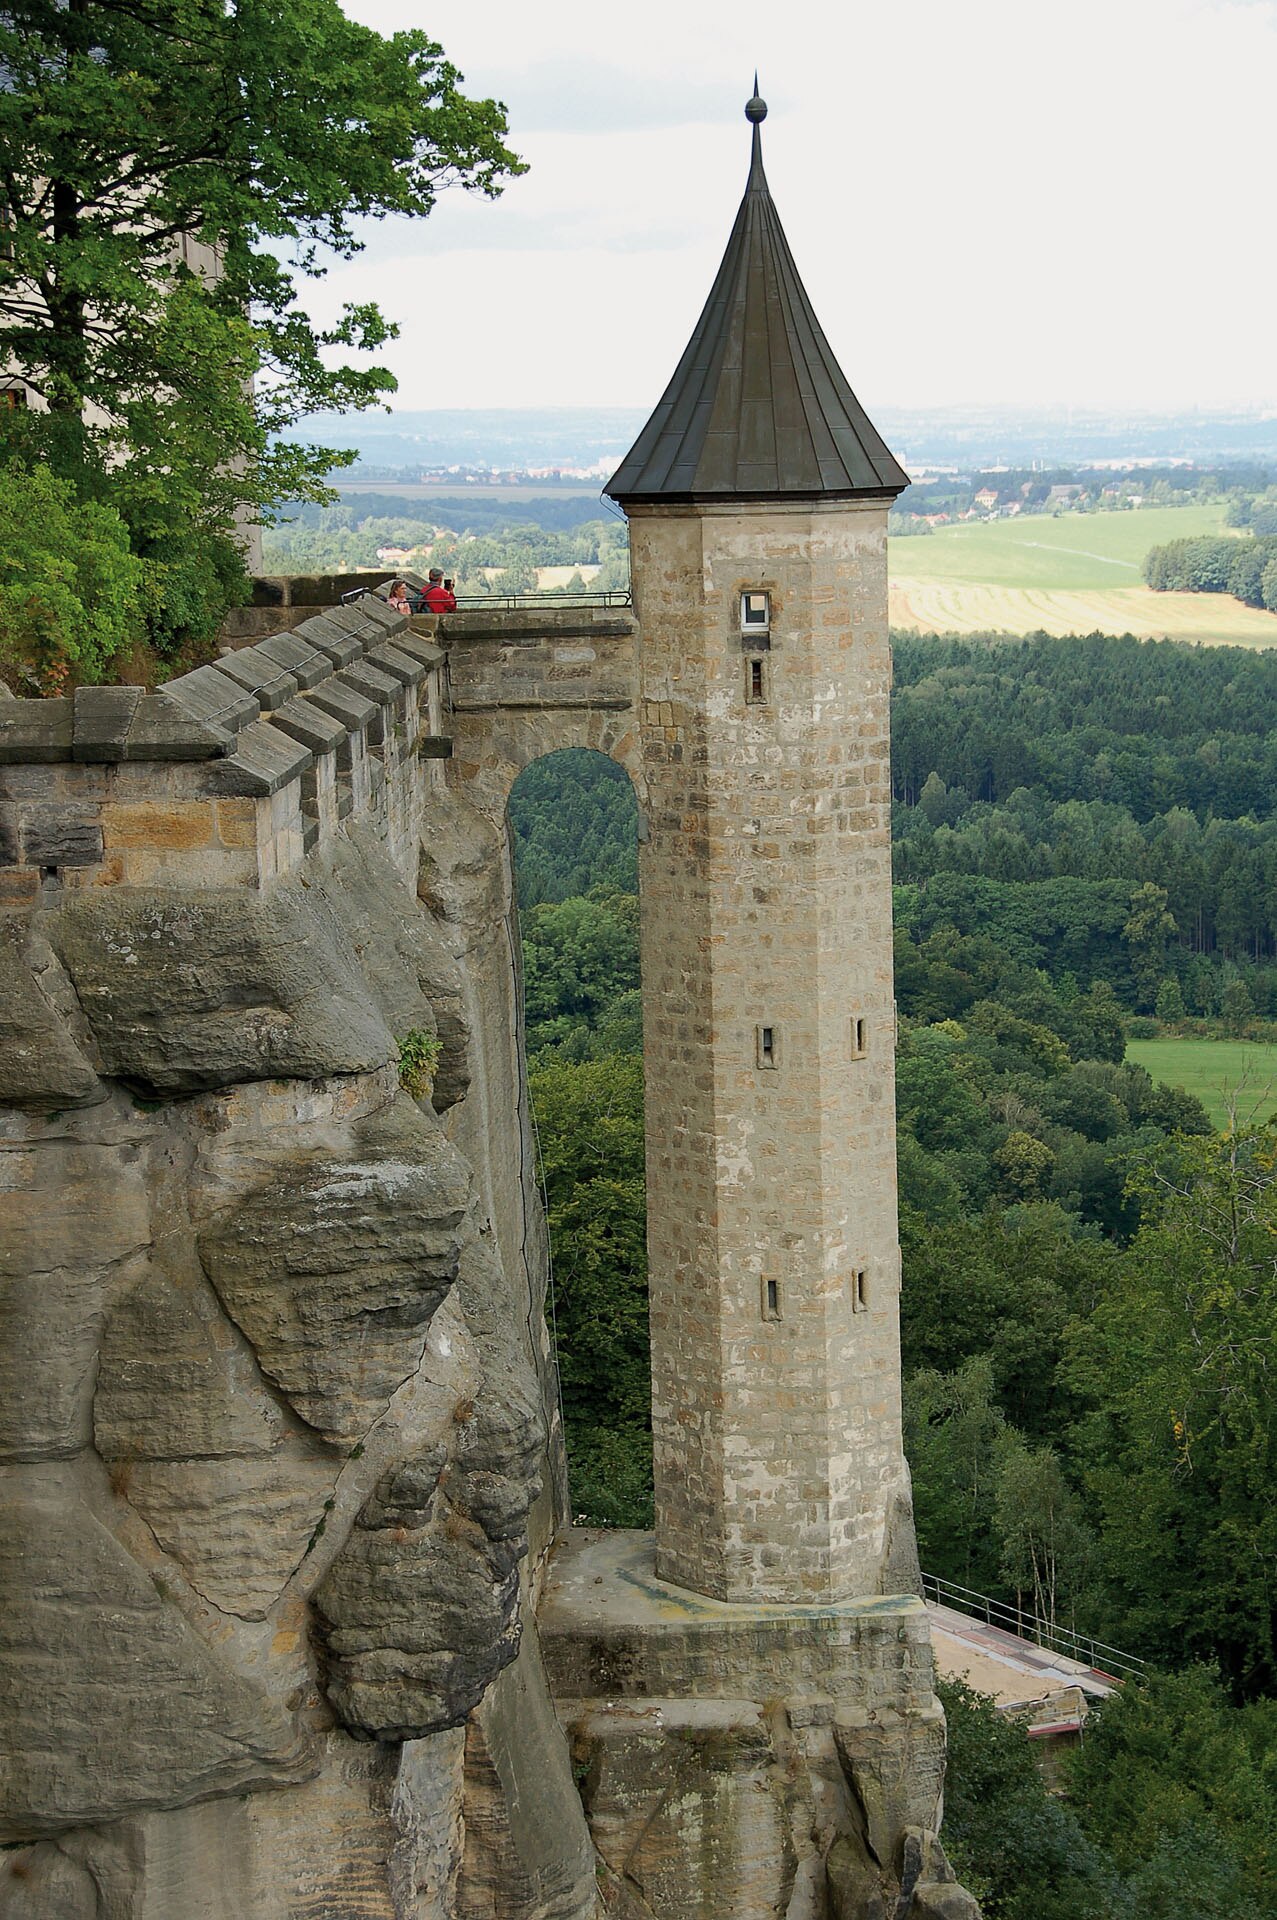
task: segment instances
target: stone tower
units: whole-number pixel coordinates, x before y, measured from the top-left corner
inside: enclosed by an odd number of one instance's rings
[[[607,489],[628,514],[640,647],[641,739],[649,818],[640,860],[657,1559],[660,1578],[722,1601],[821,1604],[891,1590],[892,1515],[907,1486],[900,1434],[890,868],[886,512],[908,480],[863,411],[837,364],[802,286],[763,174],[760,127],[767,106],[754,94],[751,168],[745,194],[706,306],[664,396]]]

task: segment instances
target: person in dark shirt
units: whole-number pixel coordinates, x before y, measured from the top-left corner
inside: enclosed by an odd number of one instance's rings
[[[449,583],[445,583],[441,569],[433,568],[429,570],[429,583],[423,599],[424,610],[430,613],[439,614],[455,612],[457,607],[456,599]]]

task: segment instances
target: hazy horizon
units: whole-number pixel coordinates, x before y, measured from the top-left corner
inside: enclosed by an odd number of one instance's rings
[[[1084,465],[1088,463],[1192,461],[1196,465],[1277,462],[1277,409],[1123,410],[1046,408],[990,403],[923,408],[883,405],[872,408],[872,418],[906,466]],[[365,466],[405,469],[414,466],[587,467],[603,459],[619,459],[635,437],[649,410],[641,407],[527,406],[513,408],[491,407],[418,409],[398,406],[388,413],[314,417],[302,430],[340,449],[357,448]],[[338,478],[343,485],[359,484],[358,469]]]

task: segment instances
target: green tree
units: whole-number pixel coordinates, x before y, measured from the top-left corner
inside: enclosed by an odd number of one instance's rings
[[[29,471],[13,460],[0,468],[0,655],[21,694],[62,692],[69,671],[86,681],[98,680],[143,631],[138,604],[144,570],[130,549],[128,531],[118,514],[106,503],[76,500],[72,488],[43,467]]]
[[[1178,981],[1173,977],[1167,977],[1161,983],[1158,989],[1155,1004],[1156,1018],[1163,1023],[1173,1025],[1183,1021],[1186,1016],[1183,995]]]
[[[650,1525],[650,1386],[648,1338],[642,1062],[632,1055],[579,1064],[557,1063],[530,1074],[530,1089],[536,1118],[553,1262],[554,1318],[575,1506],[600,1524]],[[600,1505],[617,1463],[623,1463],[624,1498]]]
[[[279,436],[314,410],[367,405],[394,388],[391,375],[335,356],[379,348],[394,331],[374,304],[349,305],[330,329],[315,326],[298,300],[298,282],[361,250],[361,219],[429,213],[439,189],[452,180],[492,195],[520,164],[504,145],[505,113],[496,102],[467,100],[440,48],[417,30],[386,37],[345,17],[336,0],[69,0],[5,0],[0,7],[0,229],[0,351],[46,408],[3,417],[10,448],[30,463],[45,462],[85,496],[109,495],[130,527],[135,552],[157,563],[149,607],[158,638],[214,621],[230,594],[235,517],[268,518],[282,499],[324,497],[323,475],[344,458]]]
[[[1050,1147],[1025,1131],[1015,1129],[994,1152],[992,1162],[1000,1191],[1011,1200],[1031,1199],[1040,1195],[1055,1163],[1055,1156]]]
[[[1129,914],[1121,933],[1130,951],[1132,973],[1135,979],[1140,1005],[1151,1009],[1165,969],[1166,942],[1177,931],[1174,918],[1167,909],[1168,897],[1166,889],[1151,882],[1144,882],[1135,889],[1131,897]]]
[[[1254,1016],[1254,1005],[1252,997],[1244,981],[1235,977],[1227,983],[1222,994],[1220,1008],[1221,1016],[1228,1031],[1235,1036],[1243,1035]]]
[[[992,1699],[976,1693],[961,1681],[937,1681],[948,1724],[948,1757],[945,1785],[944,1845],[963,1883],[978,1897],[985,1920],[1128,1920],[1117,1873],[1084,1831],[1073,1808],[1050,1794],[1021,1725],[1001,1713]]]
[[[1151,1157],[1134,1183],[1143,1218],[1137,1235],[1110,1271],[1104,1293],[1072,1333],[1068,1384],[1092,1410],[1075,1428],[1071,1442],[1098,1525],[1100,1561],[1110,1614],[1106,1637],[1170,1662],[1196,1657],[1218,1660],[1237,1693],[1252,1695],[1277,1679],[1277,1509],[1270,1493],[1277,1475],[1277,1383],[1273,1329],[1277,1322],[1277,1129],[1267,1126],[1167,1143]]]
[[[1056,1625],[1057,1613],[1080,1595],[1089,1563],[1091,1542],[1078,1498],[1068,1484],[1058,1455],[1052,1447],[1029,1448],[1021,1445],[1008,1449],[1002,1460],[995,1497],[993,1519],[1001,1544],[1001,1569],[1004,1581],[1016,1592],[1018,1604],[1032,1612],[1035,1621],[1047,1627]]]
[[[1002,1461],[1012,1441],[996,1399],[992,1369],[987,1358],[978,1355],[949,1375],[926,1370],[908,1380],[905,1395],[905,1450],[912,1470],[920,1556],[926,1570],[978,1590],[989,1591],[1000,1585],[997,1545],[993,1529],[994,1506]]]
[[[616,1017],[622,997],[639,989],[638,904],[635,896],[598,887],[587,896],[537,906],[525,917],[523,931],[524,974],[529,1053],[533,1058],[549,1047],[587,1040],[590,1032],[609,1016]]]
[[[1214,1673],[1197,1665],[1177,1674],[1151,1672],[1140,1686],[1126,1686],[1104,1703],[1065,1767],[1066,1790],[1091,1839],[1127,1878],[1134,1914],[1224,1920],[1238,1914],[1271,1916],[1277,1913],[1277,1702],[1267,1701],[1240,1710],[1230,1704]]]

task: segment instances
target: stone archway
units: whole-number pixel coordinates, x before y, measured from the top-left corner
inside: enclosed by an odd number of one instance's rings
[[[538,759],[567,747],[593,748],[624,765],[644,808],[645,788],[637,726],[638,626],[625,608],[540,607],[488,612],[467,612],[448,617],[443,635],[449,649],[444,724],[453,741],[448,779],[496,824],[503,822],[511,788],[519,773]]]

